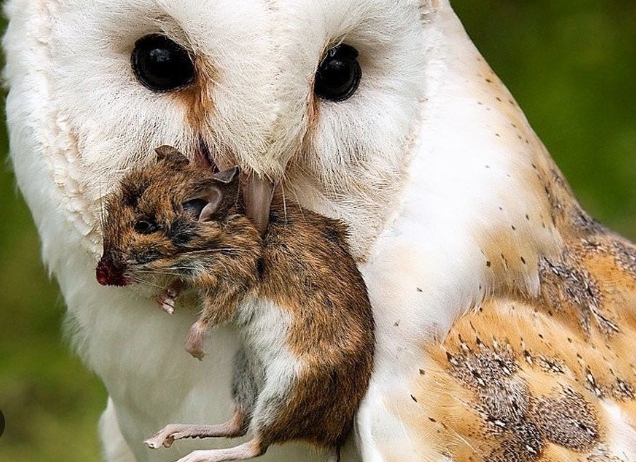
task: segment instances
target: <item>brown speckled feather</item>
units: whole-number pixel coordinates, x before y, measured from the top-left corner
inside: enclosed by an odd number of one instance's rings
[[[636,373],[633,350],[636,333],[636,247],[592,220],[574,205],[569,208],[559,204],[553,222],[562,228],[563,244],[560,255],[539,257],[540,293],[533,297],[511,291],[494,294],[458,321],[443,342],[423,346],[432,362],[423,366],[414,365],[411,398],[413,425],[434,442],[440,452],[457,462],[559,462],[574,461],[597,462],[630,462],[615,443],[618,438],[612,416],[620,415],[633,427],[636,414]]]

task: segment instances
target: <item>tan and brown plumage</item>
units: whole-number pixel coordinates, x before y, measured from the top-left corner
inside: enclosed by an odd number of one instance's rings
[[[456,461],[486,460],[491,461],[630,461],[611,448],[613,422],[607,416],[601,400],[632,416],[636,409],[634,399],[635,370],[631,359],[636,326],[631,308],[635,297],[633,268],[625,265],[625,259],[636,259],[636,249],[611,235],[593,233],[579,238],[564,249],[563,257],[542,260],[541,279],[544,285],[539,298],[529,299],[511,294],[495,296],[488,300],[476,311],[463,317],[443,344],[425,346],[435,364],[414,380],[415,394],[423,403],[421,426],[436,439],[440,437]],[[427,390],[437,390],[441,382],[449,395],[447,403],[428,403]],[[595,251],[589,255],[589,246]]]
[[[455,462],[584,462],[631,462],[634,442],[630,437],[636,425],[636,358],[633,353],[636,339],[636,246],[589,217],[579,206],[558,170],[543,171],[537,166],[537,177],[545,182],[545,226],[554,228],[562,239],[550,254],[524,254],[521,246],[507,254],[485,255],[485,264],[493,273],[494,280],[507,281],[514,265],[524,266],[536,258],[540,290],[534,294],[517,286],[505,286],[488,295],[472,309],[456,321],[444,339],[421,343],[422,363],[414,362],[409,382],[410,400],[396,399],[396,409],[416,441],[424,441],[439,454]]]

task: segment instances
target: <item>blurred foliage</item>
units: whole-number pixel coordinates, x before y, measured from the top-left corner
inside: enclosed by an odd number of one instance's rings
[[[453,5],[469,33],[494,70],[507,85],[525,112],[527,117],[568,179],[583,205],[594,217],[632,239],[636,239],[636,108],[636,3],[632,0],[535,0],[528,2],[513,0],[481,0],[478,6],[469,0],[453,0]]]
[[[536,0],[529,2],[510,0],[454,0],[453,4],[479,48],[518,100],[535,129],[547,145],[586,208],[599,219],[632,239],[636,238],[636,119],[636,3],[631,0]],[[0,439],[0,460],[8,462],[87,462],[100,460],[95,423],[105,403],[105,394],[97,379],[83,368],[62,340],[61,327],[64,308],[54,284],[49,281],[39,259],[39,241],[25,205],[16,192],[9,165],[0,163],[0,286],[2,318],[0,322],[0,406],[6,417],[6,432]],[[0,150],[7,152],[6,133],[0,130]]]

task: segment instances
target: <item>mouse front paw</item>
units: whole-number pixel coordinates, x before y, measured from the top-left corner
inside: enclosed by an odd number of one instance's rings
[[[154,297],[160,307],[169,314],[173,314],[175,309],[176,300],[180,293],[182,289],[182,283],[178,281],[171,284],[171,285],[161,292]]]
[[[173,314],[175,309],[176,299],[178,295],[177,291],[171,288],[168,288],[155,296],[155,299],[159,306],[165,311],[170,314]]]
[[[205,329],[198,325],[198,323],[196,323],[191,326],[186,340],[185,347],[186,351],[196,358],[202,360],[206,353],[203,350],[203,343],[205,335]]]
[[[165,311],[170,314],[174,314],[175,304],[175,300],[172,298],[168,297],[163,293],[158,295],[155,298],[159,306]]]

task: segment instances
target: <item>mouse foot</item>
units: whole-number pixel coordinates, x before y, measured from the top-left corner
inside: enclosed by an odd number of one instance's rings
[[[183,439],[219,437],[227,437],[231,438],[245,435],[247,428],[245,424],[245,415],[239,411],[235,411],[234,416],[228,421],[220,424],[210,425],[169,424],[144,442],[149,448],[156,449],[163,447],[168,448],[177,440]]]
[[[173,444],[176,439],[186,438],[183,431],[187,426],[175,424],[169,424],[150,438],[144,441],[145,445],[152,449],[157,449],[162,447],[169,448]]]
[[[150,438],[144,441],[145,445],[152,449],[158,449],[162,447],[167,448],[171,447],[173,443],[177,440],[189,438],[203,438],[212,436],[216,436],[214,430],[222,426],[191,425],[173,424],[169,424]],[[217,435],[221,437],[226,435]]]
[[[220,424],[210,425],[180,424],[170,424],[166,426],[144,442],[149,448],[156,449],[163,447],[169,447],[177,440],[188,438],[196,438],[227,437],[232,438],[246,435],[247,429],[247,416],[241,409],[236,409],[232,418],[226,422]]]

